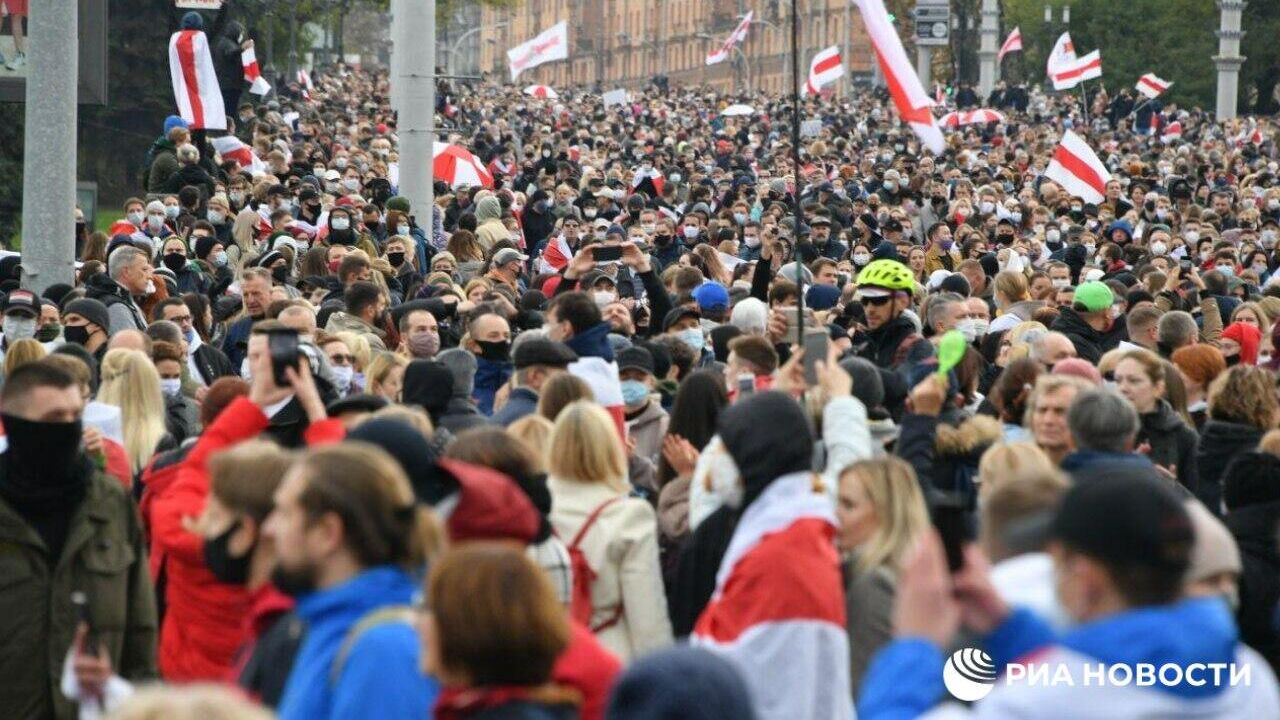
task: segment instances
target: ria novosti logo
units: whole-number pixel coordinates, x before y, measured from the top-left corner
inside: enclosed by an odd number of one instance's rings
[[[994,687],[997,677],[996,669],[992,658],[980,649],[974,648],[962,648],[951,655],[944,665],[943,678],[946,689],[957,699],[967,702],[974,702],[987,696]]]

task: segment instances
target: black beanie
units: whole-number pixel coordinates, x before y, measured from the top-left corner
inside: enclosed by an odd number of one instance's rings
[[[1251,451],[1236,456],[1228,465],[1223,476],[1223,499],[1228,511],[1243,507],[1280,501],[1280,458],[1265,452]]]
[[[718,434],[741,472],[745,489],[743,504],[744,509],[776,479],[787,474],[812,470],[813,433],[805,413],[797,402],[781,392],[771,391],[753,395],[726,408],[719,417]]]
[[[361,424],[347,434],[346,440],[367,442],[387,452],[401,467],[410,481],[416,498],[421,502],[433,505],[459,489],[457,482],[450,474],[439,469],[436,463],[438,457],[434,448],[419,431],[404,421],[388,418],[375,418]]]

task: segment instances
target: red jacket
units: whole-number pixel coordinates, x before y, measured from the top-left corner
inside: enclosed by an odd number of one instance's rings
[[[159,664],[162,676],[169,681],[222,681],[230,674],[236,650],[246,642],[244,618],[251,608],[251,595],[244,586],[221,583],[203,564],[203,539],[183,528],[183,517],[198,518],[203,512],[210,485],[207,462],[213,454],[254,437],[267,428],[269,421],[260,408],[246,397],[239,397],[223,410],[201,436],[179,469],[177,479],[155,497],[151,505],[152,553],[162,555],[167,579],[165,587],[166,611],[160,631]],[[341,436],[341,421],[331,419],[310,425],[305,434],[309,444],[324,443]]]
[[[610,693],[615,681],[622,670],[622,665],[618,658],[605,648],[587,628],[576,621],[571,620],[571,632],[569,644],[557,659],[552,671],[552,679],[554,683],[578,690],[582,695],[581,720],[603,720]]]

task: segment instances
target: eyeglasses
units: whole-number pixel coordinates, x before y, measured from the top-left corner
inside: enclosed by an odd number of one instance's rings
[[[354,364],[355,359],[356,359],[354,355],[346,354],[335,354],[328,357],[333,364],[341,366]]]
[[[859,298],[859,302],[864,306],[874,306],[878,307],[888,304],[893,299],[892,296],[878,296],[874,297],[863,297]]]

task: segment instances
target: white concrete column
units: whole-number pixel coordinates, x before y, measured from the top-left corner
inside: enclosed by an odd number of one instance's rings
[[[395,18],[392,23],[401,23],[400,36],[408,40],[403,46],[397,46],[394,51],[402,53],[401,69],[403,81],[399,119],[400,159],[400,177],[399,194],[407,198],[417,222],[429,233],[432,226],[435,83],[435,0],[402,0],[402,15]]]
[[[980,103],[984,103],[994,88],[998,78],[997,55],[998,51],[999,15],[999,7],[998,0],[983,0],[981,8],[980,45],[979,55],[980,63],[980,71],[978,91],[981,97]]]
[[[1243,11],[1247,4],[1247,0],[1217,0],[1217,4],[1220,9],[1220,28],[1216,33],[1219,39],[1218,54],[1213,57],[1218,75],[1216,112],[1219,121],[1236,118],[1239,92],[1239,77],[1240,69],[1245,59],[1240,53],[1240,42],[1245,32],[1241,29]]]
[[[933,84],[931,70],[932,57],[934,49],[932,46],[928,46],[917,44],[917,74],[923,87],[930,93]]]

